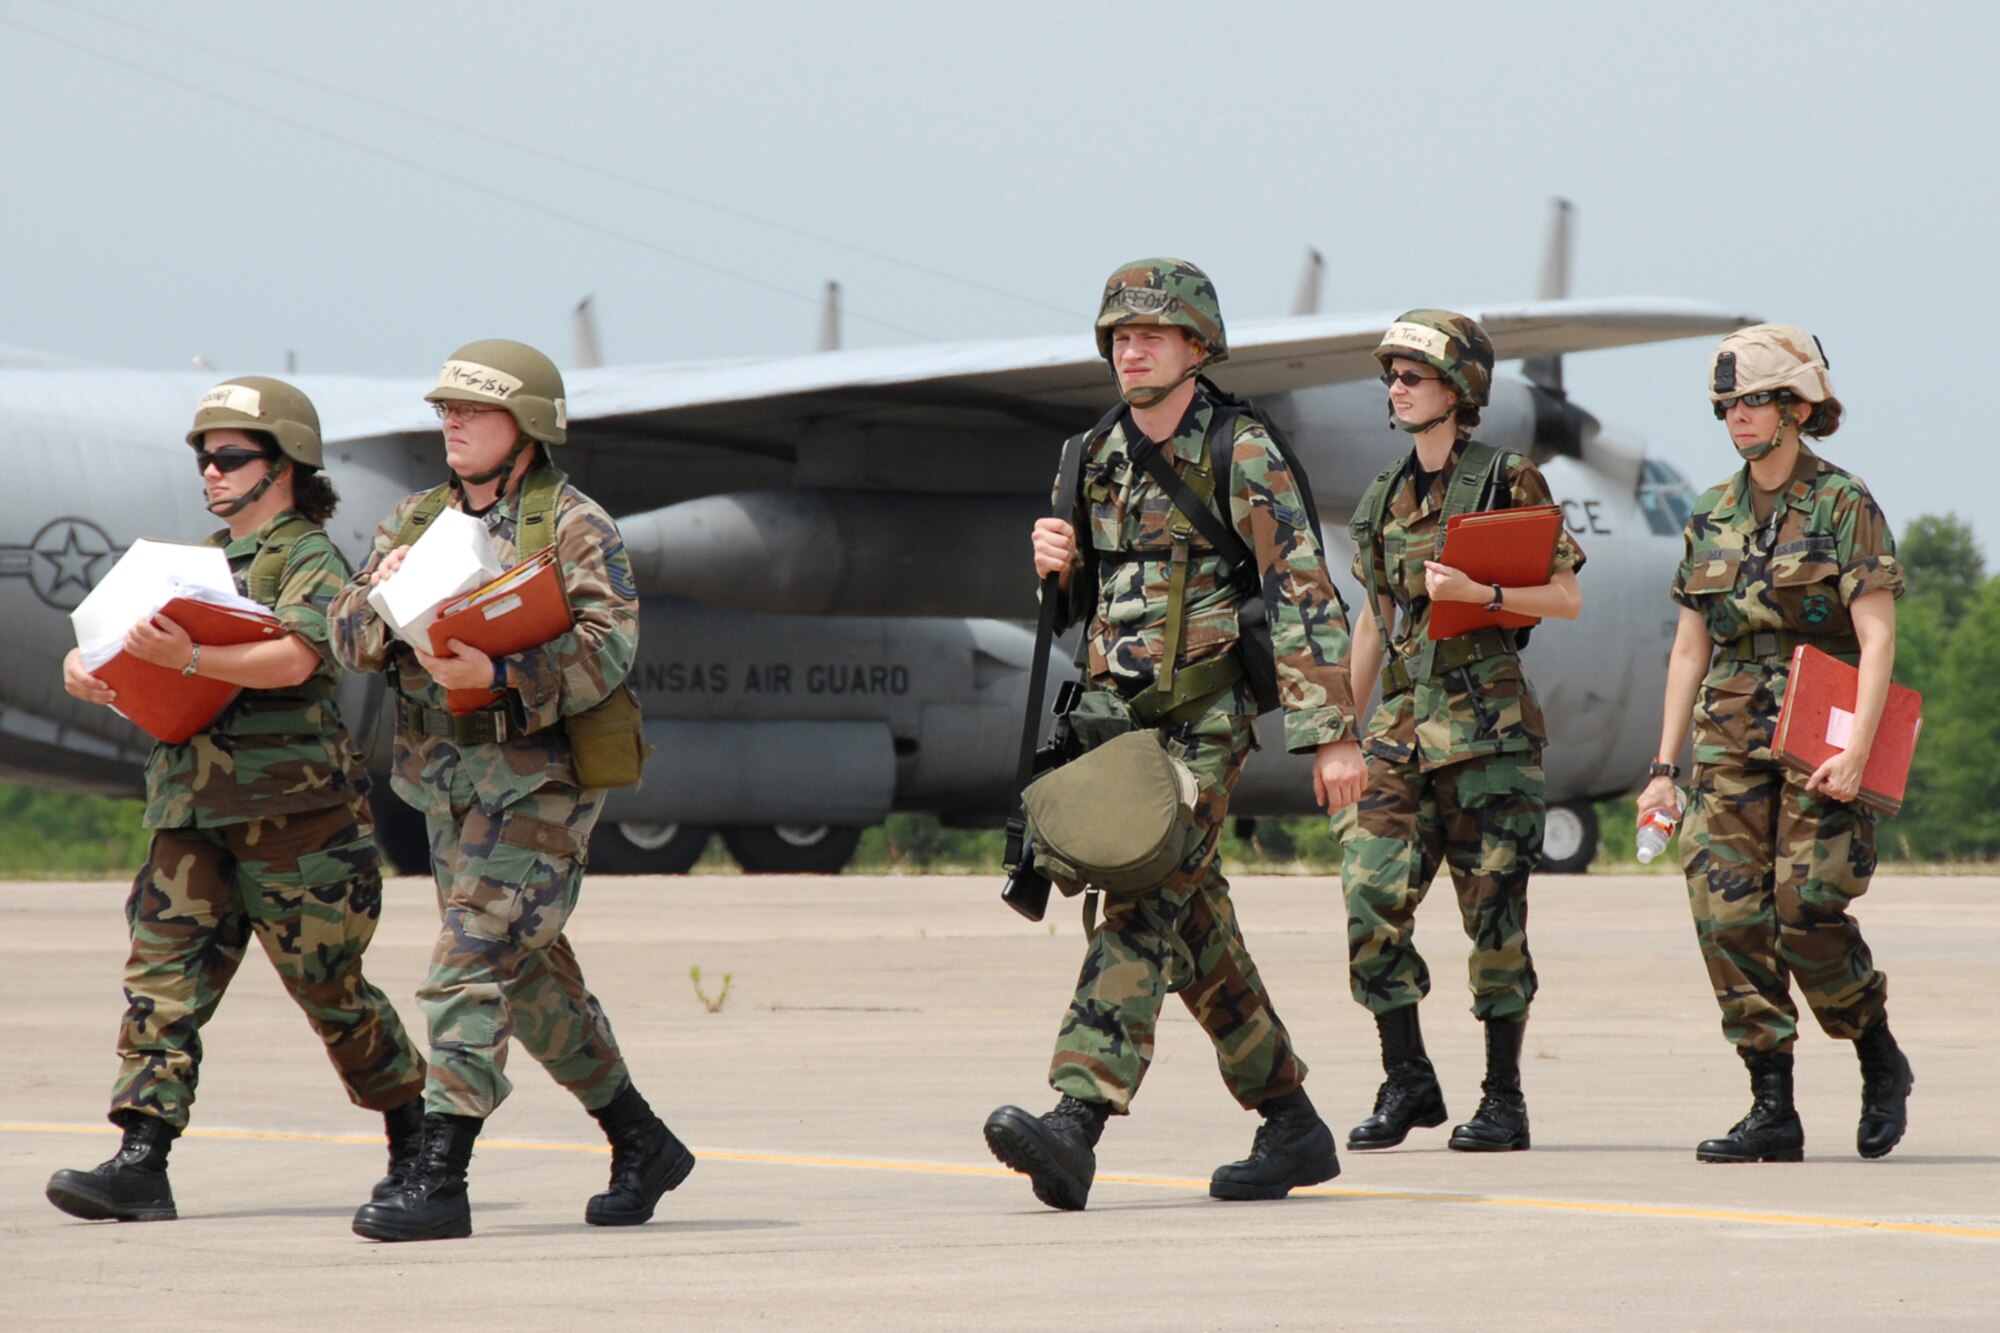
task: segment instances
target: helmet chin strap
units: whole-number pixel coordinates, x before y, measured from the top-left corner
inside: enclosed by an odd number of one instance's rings
[[[517,433],[517,438],[512,448],[501,463],[490,469],[474,474],[455,474],[460,482],[467,485],[485,485],[502,477],[510,471],[533,441],[524,433]]]
[[[1747,445],[1739,444],[1735,445],[1737,452],[1747,462],[1753,463],[1767,457],[1782,443],[1786,433],[1795,423],[1790,406],[1785,404],[1780,410],[1777,428],[1773,436],[1768,440]]]
[[[1170,383],[1164,386],[1141,385],[1119,388],[1124,402],[1133,407],[1143,409],[1157,405],[1174,392],[1180,385],[1198,374],[1202,363],[1197,361]],[[1117,378],[1115,366],[1111,373]]]
[[[234,516],[263,496],[277,479],[289,470],[289,460],[280,455],[271,461],[265,476],[247,492],[233,501],[211,502],[207,505],[209,512],[226,519]]]
[[[1411,423],[1403,420],[1396,414],[1393,404],[1389,408],[1390,421],[1395,428],[1413,435],[1421,435],[1433,428],[1451,419],[1455,413],[1456,407],[1449,409],[1443,414],[1421,423]]]

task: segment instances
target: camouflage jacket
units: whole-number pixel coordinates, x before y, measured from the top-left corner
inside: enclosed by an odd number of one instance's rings
[[[344,805],[367,786],[330,693],[340,674],[329,644],[328,612],[349,573],[345,560],[322,531],[296,540],[287,553],[274,612],[286,627],[317,651],[321,663],[303,686],[280,689],[244,689],[208,728],[181,744],[156,744],[146,764],[147,828],[209,827]],[[247,537],[231,540],[225,529],[207,540],[224,549],[240,592],[249,597],[248,576],[259,549],[295,511],[287,510]]]
[[[1255,555],[1271,620],[1287,749],[1299,753],[1355,734],[1354,708],[1347,667],[1348,625],[1289,469],[1268,435],[1247,413],[1237,420],[1233,456],[1213,459],[1218,499],[1230,485],[1226,516]],[[1094,604],[1086,604],[1092,580],[1072,580],[1065,623],[1088,620],[1090,679],[1129,696],[1151,684],[1163,643],[1168,605],[1171,498],[1130,459],[1130,445],[1138,436],[1129,412],[1091,446],[1084,462],[1079,506],[1070,521],[1097,554]],[[1219,657],[1236,647],[1241,599],[1228,562],[1197,534],[1191,543],[1180,666]],[[1172,440],[1163,446],[1178,471],[1199,455],[1215,408],[1198,393]],[[1239,680],[1229,707],[1241,715],[1256,712],[1248,686]]]
[[[483,809],[492,815],[550,781],[575,784],[567,736],[559,721],[601,703],[624,679],[634,659],[638,629],[636,589],[622,538],[607,512],[572,486],[565,486],[556,503],[554,541],[573,618],[572,630],[541,647],[507,657],[508,688],[502,694],[511,734],[504,742],[460,745],[447,736],[412,736],[398,727],[392,785],[397,794],[419,811],[449,815],[451,783],[462,765],[468,771]],[[370,559],[334,602],[333,637],[341,661],[354,670],[387,671],[398,695],[432,710],[445,710],[445,692],[422,667],[411,648],[393,637],[367,602],[369,576],[394,545],[408,517],[425,498],[421,492],[404,499],[377,530]],[[482,516],[502,563],[513,565],[522,492],[518,486]],[[453,495],[451,507],[463,509],[462,495]]]
[[[1748,466],[1699,497],[1684,533],[1685,550],[1671,587],[1674,601],[1699,613],[1718,651],[1697,695],[1693,752],[1697,763],[1731,763],[1770,770],[1781,766],[1770,749],[1787,685],[1792,644],[1777,645],[1768,656],[1738,661],[1720,648],[1770,630],[1850,641],[1854,628],[1848,607],[1859,595],[1883,589],[1900,598],[1904,584],[1890,528],[1863,482],[1802,447],[1789,483],[1780,491],[1767,521],[1756,518]]]
[[[1540,703],[1516,653],[1501,653],[1414,683],[1410,690],[1385,701],[1370,720],[1364,748],[1390,762],[1407,763],[1414,757],[1425,772],[1483,754],[1539,751],[1548,738]],[[1374,562],[1378,589],[1393,599],[1398,612],[1391,643],[1399,660],[1414,658],[1427,641],[1431,603],[1425,588],[1424,560],[1435,558],[1447,484],[1465,449],[1460,441],[1420,496],[1412,463],[1391,493],[1379,534],[1373,542],[1357,550],[1352,570],[1366,592],[1369,562]],[[1552,504],[1547,484],[1538,469],[1522,455],[1511,452],[1504,463],[1512,508]],[[1586,557],[1566,530],[1558,537],[1552,572],[1581,570]]]

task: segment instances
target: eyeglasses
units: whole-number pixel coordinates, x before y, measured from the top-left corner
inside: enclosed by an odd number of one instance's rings
[[[1411,371],[1396,372],[1389,371],[1382,374],[1378,379],[1386,386],[1392,386],[1398,382],[1407,387],[1414,387],[1422,383],[1441,381],[1442,377],[1435,375],[1424,375]]]
[[[236,449],[225,449],[212,452],[197,451],[195,455],[198,471],[204,475],[211,465],[220,473],[229,474],[256,460],[268,460],[275,456],[266,452]]]
[[[455,418],[467,421],[484,414],[506,410],[499,407],[458,402],[437,402],[432,405],[439,421],[449,421]]]
[[[1778,390],[1776,391],[1760,391],[1713,401],[1715,415],[1718,420],[1723,419],[1739,402],[1748,407],[1762,407],[1775,401],[1790,402],[1797,400],[1789,391]]]

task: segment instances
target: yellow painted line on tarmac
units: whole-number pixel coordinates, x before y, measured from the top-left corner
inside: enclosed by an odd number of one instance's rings
[[[1867,1231],[1981,1240],[2000,1240],[2000,1229],[1846,1216],[1765,1212],[1617,1202],[1600,1202],[1439,1192],[1389,1191],[1317,1186],[1292,1190],[1293,1195],[1345,1198],[1371,1201],[1495,1207],[1591,1215],[1731,1223],[1745,1225]],[[1015,1178],[1015,1173],[1005,1167],[886,1159],[696,1148],[699,1159],[750,1164],[964,1177]],[[276,1141],[380,1146],[381,1135],[344,1135],[193,1128],[186,1137],[241,1141]],[[1123,1174],[1098,1174],[1097,1182],[1206,1193],[1210,1182],[1202,1179]],[[608,1146],[481,1138],[481,1150],[607,1154]],[[109,1135],[108,1126],[13,1122],[0,1122],[0,1133]]]

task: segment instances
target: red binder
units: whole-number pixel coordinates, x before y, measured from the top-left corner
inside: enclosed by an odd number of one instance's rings
[[[209,678],[183,676],[178,669],[151,664],[122,651],[91,674],[117,692],[114,709],[160,741],[181,744],[210,724],[240,692],[240,686]],[[156,615],[175,622],[202,646],[224,646],[272,640],[287,632],[277,618],[271,614],[255,615],[179,597],[165,604]]]
[[[1562,510],[1552,505],[1459,515],[1450,519],[1440,562],[1463,571],[1477,583],[1507,587],[1543,586],[1550,581],[1557,540],[1562,529]],[[1486,627],[1522,628],[1539,624],[1540,617],[1508,611],[1488,612],[1478,603],[1432,601],[1427,637],[1438,641]]]
[[[488,584],[445,605],[429,629],[432,645],[444,649],[453,638],[497,658],[543,645],[569,631],[573,622],[553,547],[547,548]],[[448,710],[460,716],[484,708],[501,698],[498,690],[448,690]]]
[[[1774,753],[1789,767],[1808,775],[1845,747],[1858,693],[1859,670],[1807,644],[1794,649],[1786,693],[1773,744]],[[1857,797],[1861,803],[1892,816],[1900,811],[1906,790],[1909,771],[1921,724],[1921,696],[1914,690],[1891,683]]]

